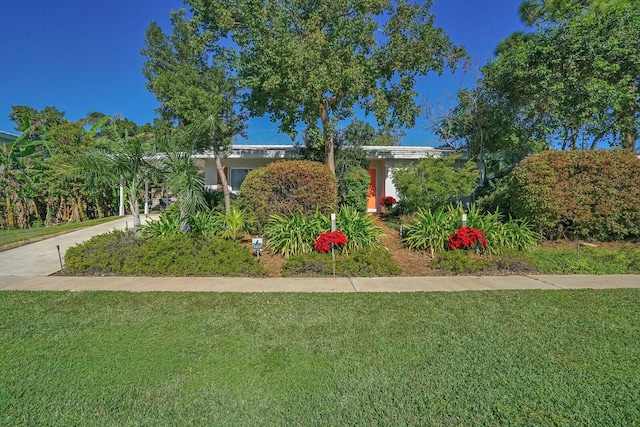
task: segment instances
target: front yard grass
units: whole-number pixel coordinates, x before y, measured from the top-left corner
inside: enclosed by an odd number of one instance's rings
[[[0,425],[491,425],[640,425],[640,289],[614,290],[527,291],[391,294],[269,294],[0,292]]]

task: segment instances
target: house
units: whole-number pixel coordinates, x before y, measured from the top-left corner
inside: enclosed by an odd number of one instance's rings
[[[362,146],[369,162],[370,186],[370,196],[368,202],[368,211],[373,212],[379,212],[381,208],[377,200],[384,196],[391,196],[398,199],[397,193],[392,181],[391,171],[398,166],[402,166],[426,157],[439,157],[453,154],[455,150],[429,147],[407,146]],[[229,185],[233,192],[237,192],[248,172],[277,160],[298,158],[296,147],[292,145],[234,145],[230,154],[222,160]],[[195,155],[202,162],[205,173],[205,183],[208,188],[218,188],[219,181],[214,159],[212,152]]]
[[[3,131],[0,131],[0,145],[4,143],[5,143],[13,141],[18,138],[18,135]]]

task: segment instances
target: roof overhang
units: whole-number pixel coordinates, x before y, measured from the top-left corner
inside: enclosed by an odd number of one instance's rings
[[[8,132],[2,131],[0,131],[0,142],[11,141],[15,141],[18,137],[19,136]]]
[[[427,157],[439,157],[457,153],[452,149],[448,149],[417,146],[362,146],[368,159],[419,159]],[[298,157],[298,151],[296,146],[292,145],[233,145],[231,151],[224,157],[229,158],[271,159],[293,159]],[[213,152],[208,151],[196,155],[197,158],[214,158]]]

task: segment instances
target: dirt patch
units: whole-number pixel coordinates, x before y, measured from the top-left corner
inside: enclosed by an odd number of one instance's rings
[[[393,228],[388,226],[385,221],[378,216],[374,216],[374,224],[382,229],[384,234],[381,240],[382,244],[390,251],[393,258],[396,263],[402,270],[402,276],[433,276],[441,274],[436,270],[432,269],[430,266],[432,260],[430,256],[423,252],[414,251],[407,248],[401,243],[399,230]]]

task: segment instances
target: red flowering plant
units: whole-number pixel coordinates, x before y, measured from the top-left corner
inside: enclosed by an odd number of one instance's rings
[[[383,196],[379,201],[379,203],[380,205],[385,207],[386,208],[391,208],[397,202],[395,198],[391,196]]]
[[[486,237],[482,231],[469,227],[461,227],[454,234],[449,237],[450,249],[474,249],[478,252],[487,245]]]
[[[343,232],[340,231],[324,232],[317,238],[314,244],[314,249],[321,253],[326,253],[330,251],[333,244],[334,248],[340,249],[347,244],[347,239]]]

